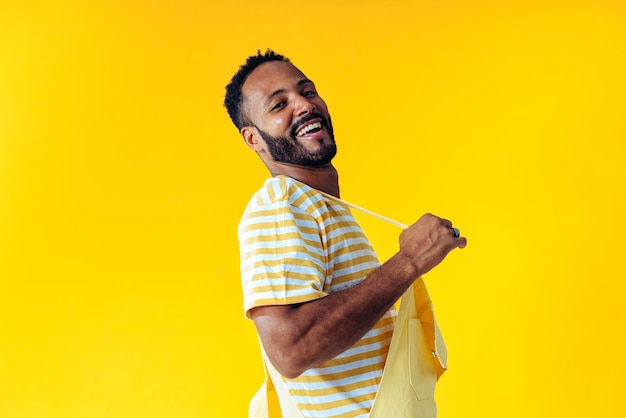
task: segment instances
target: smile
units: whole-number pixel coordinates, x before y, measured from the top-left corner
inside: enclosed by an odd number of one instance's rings
[[[297,137],[300,137],[312,131],[321,129],[323,127],[322,126],[321,122],[314,122],[309,124],[308,124],[301,128],[296,134]]]

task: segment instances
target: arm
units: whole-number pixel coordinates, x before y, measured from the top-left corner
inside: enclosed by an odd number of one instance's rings
[[[400,250],[364,280],[355,286],[314,301],[296,305],[279,306],[275,305],[253,308],[250,312],[268,357],[276,369],[286,377],[293,378],[310,368],[329,360],[349,348],[371,329],[375,324],[402,295],[415,279],[429,271],[443,260],[452,249],[466,247],[465,237],[453,238],[450,222],[427,213],[400,235]]]

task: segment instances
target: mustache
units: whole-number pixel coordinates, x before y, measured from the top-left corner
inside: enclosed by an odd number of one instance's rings
[[[294,124],[290,132],[292,138],[295,138],[296,132],[298,129],[310,121],[314,119],[320,119],[323,126],[328,130],[329,126],[326,117],[321,114],[317,113],[310,113],[309,115],[305,116]]]

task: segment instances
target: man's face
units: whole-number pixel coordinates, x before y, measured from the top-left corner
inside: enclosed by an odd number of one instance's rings
[[[331,120],[325,103],[318,95],[314,85],[304,74],[291,64],[279,61],[273,61],[259,65],[249,76],[241,89],[244,97],[243,110],[265,144],[264,150],[268,152],[272,160],[282,163],[305,166],[321,166],[329,163],[336,154],[336,148]]]

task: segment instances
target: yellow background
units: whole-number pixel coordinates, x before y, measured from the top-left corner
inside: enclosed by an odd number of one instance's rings
[[[245,417],[247,402],[263,379],[254,328],[242,315],[236,224],[249,197],[267,175],[258,158],[243,145],[222,106],[224,86],[245,57],[269,46],[287,55],[316,82],[332,113],[339,149],[337,160],[343,198],[408,224],[427,211],[451,218],[469,240],[469,248],[454,253],[426,278],[450,352],[450,368],[436,390],[441,417],[624,417],[624,282],[626,115],[626,3],[620,0],[410,1],[227,2],[110,0],[0,1],[0,418]],[[358,215],[383,260],[396,250],[398,229]]]

